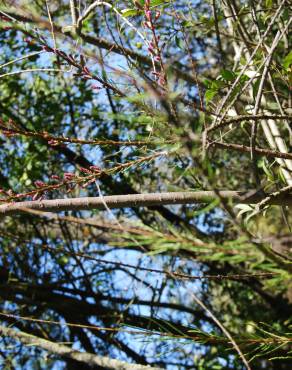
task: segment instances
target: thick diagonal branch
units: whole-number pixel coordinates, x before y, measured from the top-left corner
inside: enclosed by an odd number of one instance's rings
[[[65,358],[68,358],[92,366],[93,368],[98,366],[103,368],[117,370],[148,370],[151,368],[148,366],[141,365],[135,364],[131,364],[126,362],[113,359],[106,357],[93,354],[85,352],[76,351],[67,346],[40,338],[29,334],[22,331],[17,331],[17,330],[0,325],[0,335],[7,336],[17,340],[24,344],[32,346],[36,346]],[[161,368],[152,368],[151,369],[158,370]]]

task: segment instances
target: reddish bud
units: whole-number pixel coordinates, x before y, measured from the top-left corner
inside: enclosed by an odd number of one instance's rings
[[[84,72],[89,75],[90,73],[89,69],[85,66],[84,65],[83,70]]]
[[[94,171],[95,172],[101,172],[102,171],[100,167],[93,165],[94,166],[90,166],[90,170]]]
[[[42,48],[44,51],[49,52],[53,52],[53,49],[46,45],[43,45]]]
[[[17,134],[11,131],[7,130],[2,130],[2,134],[6,136],[7,137],[12,137],[16,135],[17,135]]]
[[[165,79],[161,76],[158,81],[158,83],[160,86],[164,86],[165,84]]]
[[[58,144],[58,141],[51,139],[53,140],[49,140],[48,143],[48,145],[55,146],[59,145]]]
[[[80,167],[80,171],[87,174],[91,174],[91,171],[86,168],[82,167]]]
[[[32,40],[29,38],[24,38],[23,41],[30,44],[32,43]]]
[[[68,172],[64,173],[64,179],[67,180],[72,180],[75,176],[75,174],[73,173]]]
[[[42,181],[38,180],[37,179],[34,183],[35,186],[39,188],[44,187],[46,184]]]
[[[53,180],[60,180],[60,177],[57,175],[51,175],[50,179],[51,178]]]
[[[160,11],[156,11],[155,18],[156,21],[161,15],[161,12]]]
[[[151,19],[151,11],[149,10],[148,9],[145,13],[146,18],[150,21]]]
[[[3,21],[7,21],[8,22],[12,20],[8,17],[3,15],[2,15],[1,14],[0,19]]]
[[[154,49],[150,46],[149,45],[148,50],[151,54],[154,54],[155,53]]]

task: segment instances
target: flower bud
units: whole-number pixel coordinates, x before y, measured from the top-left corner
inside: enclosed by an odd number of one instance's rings
[[[74,173],[66,172],[64,174],[64,179],[67,180],[72,180],[75,176],[75,174]]]
[[[37,180],[34,182],[34,185],[38,188],[44,187],[46,185],[43,181]]]

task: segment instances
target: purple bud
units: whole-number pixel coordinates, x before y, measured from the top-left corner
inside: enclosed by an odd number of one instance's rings
[[[44,45],[43,44],[42,49],[47,52],[52,52],[53,50],[53,49],[46,45]]]
[[[35,186],[39,188],[44,187],[46,184],[42,181],[38,180],[37,179],[34,183]]]
[[[67,173],[64,173],[64,179],[67,180],[72,180],[75,176],[75,174],[69,172],[65,172]]]
[[[86,173],[87,174],[91,174],[91,171],[86,168],[82,167],[80,167],[80,171]]]
[[[145,13],[146,18],[149,20],[151,20],[151,11],[149,10],[148,9]]]
[[[101,172],[102,171],[100,167],[93,165],[94,166],[90,166],[90,169],[95,172]]]
[[[48,141],[48,145],[53,146],[57,146],[58,145],[58,141],[52,139]]]

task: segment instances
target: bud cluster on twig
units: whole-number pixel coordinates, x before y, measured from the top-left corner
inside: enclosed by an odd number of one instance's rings
[[[66,193],[70,193],[78,186],[82,188],[85,188],[102,176],[114,174],[130,168],[135,165],[138,165],[149,162],[158,157],[167,154],[166,152],[160,152],[149,156],[140,158],[126,163],[120,164],[112,168],[106,169],[102,169],[95,165],[90,166],[87,168],[83,167],[79,167],[79,174],[71,172],[66,172],[63,174],[63,178],[54,174],[50,176],[49,183],[46,183],[40,180],[36,180],[34,183],[35,189],[24,193],[15,194],[11,189],[5,190],[0,188],[0,197],[2,194],[1,202],[11,202],[20,199],[29,198],[32,200],[40,200],[44,199],[48,193],[62,188],[66,188]]]
[[[83,79],[84,80],[93,80],[97,81],[102,85],[92,85],[92,89],[97,90],[104,88],[102,87],[107,88],[112,90],[118,94],[119,95],[120,95],[120,91],[110,84],[91,72],[87,66],[85,66],[84,58],[81,54],[80,58],[80,62],[71,54],[67,54],[63,51],[62,50],[53,48],[47,45],[43,45],[43,50],[47,52],[53,53],[64,60],[70,65],[76,68],[77,68],[77,72],[73,74],[75,77],[79,77]]]
[[[155,65],[153,72],[152,72],[156,79],[159,86],[165,87],[167,81],[164,66],[162,60],[162,48],[159,46],[160,36],[156,34],[156,23],[158,19],[159,19],[161,15],[160,11],[152,11],[150,7],[150,0],[146,0],[144,6],[144,11],[145,19],[144,26],[152,32],[152,38],[148,46],[148,50],[156,63],[157,61],[160,67],[160,71],[156,71]]]
[[[152,142],[148,140],[146,141],[140,140],[126,141],[106,139],[89,139],[73,138],[62,136],[55,136],[45,131],[32,131],[26,130],[19,128],[15,122],[10,118],[8,122],[4,122],[0,117],[0,131],[4,136],[9,137],[13,137],[17,135],[41,139],[46,140],[49,146],[64,146],[64,143],[74,144],[89,145],[95,145],[128,146],[140,146],[162,144],[169,143],[173,143],[175,140],[164,140],[160,142]]]

